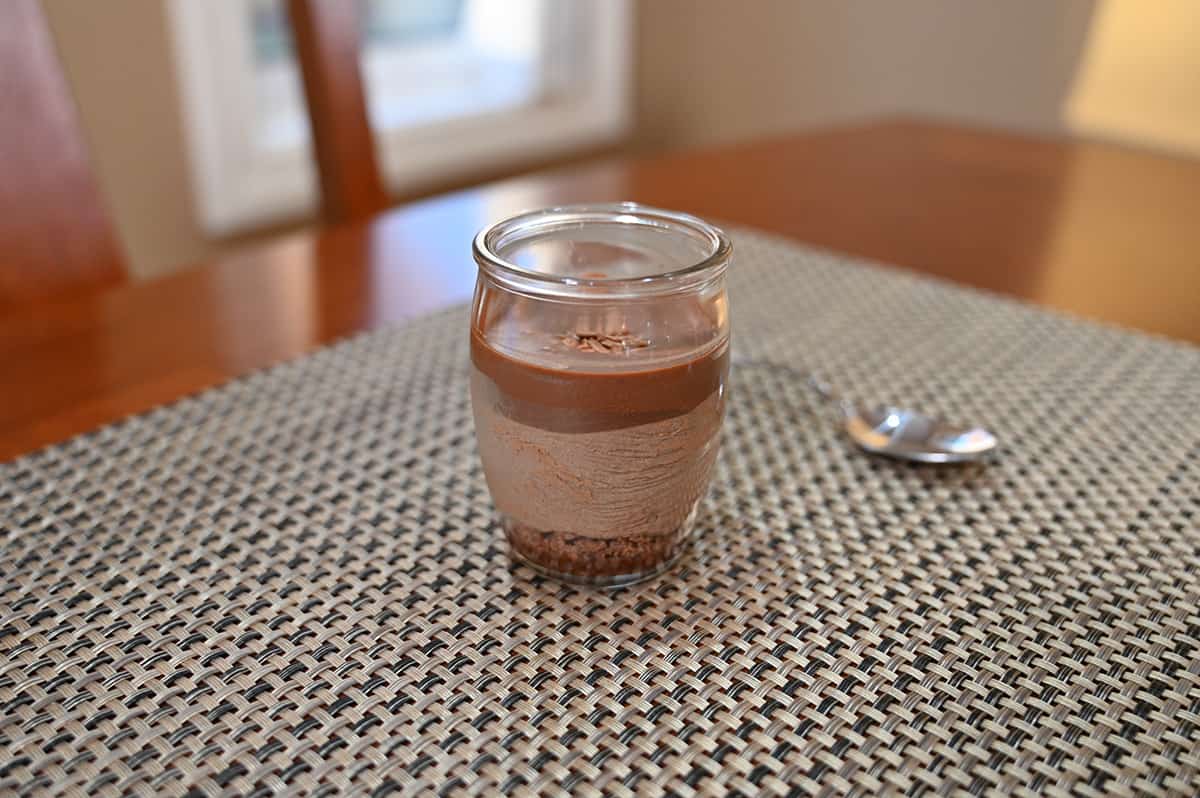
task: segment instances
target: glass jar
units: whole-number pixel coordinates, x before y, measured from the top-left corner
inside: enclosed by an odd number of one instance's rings
[[[477,439],[488,486],[514,556],[541,572],[569,581],[603,585],[627,584],[657,574],[675,562],[687,542],[718,451],[729,365],[729,321],[725,277],[732,246],[723,232],[693,216],[630,203],[549,208],[521,214],[483,229],[473,243],[479,270],[471,317],[472,400]]]

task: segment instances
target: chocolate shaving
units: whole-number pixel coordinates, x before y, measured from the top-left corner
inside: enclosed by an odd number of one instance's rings
[[[649,346],[649,341],[634,335],[628,330],[623,329],[614,333],[572,332],[561,337],[561,342],[566,346],[583,352],[608,353],[623,353],[633,349],[643,348]]]

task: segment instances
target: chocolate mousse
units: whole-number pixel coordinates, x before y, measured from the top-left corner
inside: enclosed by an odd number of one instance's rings
[[[697,505],[705,491],[717,452],[729,358],[726,338],[698,350],[655,343],[621,328],[568,330],[543,336],[536,347],[525,341],[520,357],[502,351],[473,328],[471,340],[473,405],[480,451],[489,487],[514,551],[539,569],[588,581],[607,582],[660,570],[672,561],[687,538]]]

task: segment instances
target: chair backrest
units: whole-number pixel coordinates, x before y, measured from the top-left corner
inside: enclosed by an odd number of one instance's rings
[[[91,170],[73,99],[61,68],[39,0],[1,0],[0,5],[0,309],[45,296],[101,287],[122,281],[126,273],[116,238]]]
[[[350,0],[288,0],[288,11],[305,90],[321,189],[321,202],[324,221],[332,223],[364,218],[374,214],[389,205],[377,164],[359,65],[360,39],[359,4]]]

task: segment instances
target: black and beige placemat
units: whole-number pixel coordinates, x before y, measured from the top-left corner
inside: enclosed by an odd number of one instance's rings
[[[611,593],[565,587],[509,565],[475,453],[467,392],[464,308],[370,334],[0,467],[0,792],[85,795],[330,793],[659,795],[901,793],[1196,794],[1200,777],[1200,350],[1079,321],[735,229],[737,260],[731,277],[737,356],[812,370],[863,401],[893,400],[995,428],[1006,448],[989,466],[944,469],[893,464],[852,451],[808,388],[790,371],[760,365],[737,368],[721,463],[692,554],[681,569],[644,585]]]

